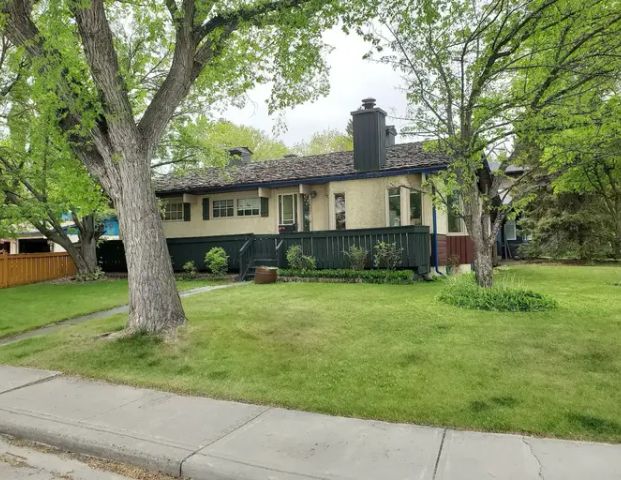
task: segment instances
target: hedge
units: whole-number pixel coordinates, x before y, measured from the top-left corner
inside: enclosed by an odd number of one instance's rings
[[[331,280],[355,283],[359,282],[364,283],[379,283],[402,284],[412,283],[414,280],[414,272],[411,270],[381,270],[383,269],[367,270],[337,269],[307,270],[279,269],[279,276],[291,279],[303,279],[307,281],[314,281]]]

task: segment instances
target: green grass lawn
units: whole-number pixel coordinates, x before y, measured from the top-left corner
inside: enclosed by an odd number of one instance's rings
[[[298,284],[255,285],[217,291],[186,299],[185,304],[190,321],[175,343],[147,337],[135,337],[113,342],[95,338],[99,333],[122,328],[123,317],[71,327],[61,332],[0,348],[0,363],[57,369],[74,374],[161,389],[350,416],[475,429],[621,442],[621,287],[612,285],[621,280],[620,267],[544,266],[516,265],[498,275],[532,289],[552,296],[559,302],[558,310],[532,313],[503,313],[462,309],[437,302],[443,281],[410,285]]]
[[[127,280],[103,280],[92,282],[55,282],[43,283],[0,289],[0,338],[77,316],[125,304],[128,302]],[[194,281],[178,281],[178,289],[188,289],[202,286],[210,283],[202,280]]]

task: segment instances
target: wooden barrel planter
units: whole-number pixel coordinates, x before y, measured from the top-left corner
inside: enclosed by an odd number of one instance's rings
[[[255,273],[255,278],[254,280],[256,284],[262,284],[275,283],[277,279],[278,275],[278,267],[261,266],[257,266]]]

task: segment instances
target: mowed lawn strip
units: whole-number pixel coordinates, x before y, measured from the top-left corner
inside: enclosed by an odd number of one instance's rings
[[[30,330],[70,318],[122,305],[128,303],[128,291],[127,280],[120,279],[89,282],[55,282],[43,283],[0,289],[0,338]],[[200,280],[193,281],[177,281],[178,289],[183,290],[204,286],[214,282]]]
[[[255,285],[204,294],[184,300],[190,323],[173,343],[142,336],[112,342],[95,339],[99,333],[123,328],[123,317],[71,327],[62,332],[0,348],[0,363],[48,368],[118,382],[167,390],[349,416],[491,431],[516,432],[576,439],[621,442],[621,287],[613,285],[621,279],[620,267],[593,267],[517,265],[499,274],[503,279],[553,296],[560,304],[556,311],[529,313],[506,313],[466,310],[439,303],[436,298],[444,282],[420,283],[412,285],[298,284]]]

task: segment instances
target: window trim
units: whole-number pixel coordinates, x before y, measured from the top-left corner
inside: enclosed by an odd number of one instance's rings
[[[452,204],[455,201],[460,202],[460,198],[454,199],[449,198],[449,200],[447,203],[447,232],[457,234],[464,233],[464,223],[462,218],[458,214],[453,213]],[[458,226],[457,230],[451,230],[451,223],[450,219],[451,215],[454,215]]]
[[[401,226],[402,224],[401,218],[402,214],[402,197],[401,193],[402,188],[400,186],[396,187],[389,187],[386,189],[387,207],[387,212],[386,223],[388,228]],[[391,198],[396,198],[394,197],[398,198],[398,214],[396,218],[398,222],[395,226],[391,224]],[[398,194],[391,194],[391,190],[396,190]]]
[[[278,194],[278,226],[289,226],[297,224],[297,218],[298,214],[297,209],[297,193],[287,193],[283,194]],[[291,223],[283,223],[283,201],[284,197],[292,197],[292,214],[293,218]]]
[[[211,217],[214,219],[230,218],[235,217],[235,200],[232,198],[228,198],[226,199],[215,199],[211,201],[211,213],[212,213]],[[226,210],[228,214],[229,207],[232,211],[232,215],[221,215],[221,210]],[[223,202],[227,202],[227,205],[223,208],[215,205]],[[231,202],[231,207],[228,206],[228,202]]]
[[[408,219],[409,225],[424,225],[424,207],[423,202],[424,196],[422,191],[412,188],[409,190],[408,201],[409,205],[408,206]],[[418,195],[420,200],[419,204],[420,210],[420,223],[416,224],[412,223],[412,195],[414,194]]]
[[[185,220],[184,209],[184,203],[182,197],[170,197],[163,199],[164,204],[164,208],[162,212],[162,221],[169,222],[181,222]],[[167,209],[173,202],[179,205],[179,211],[176,213],[180,213],[180,218],[166,218]]]
[[[260,216],[261,212],[261,201],[259,197],[247,197],[243,198],[237,198],[236,203],[235,216],[242,217],[247,217]],[[256,208],[253,207],[240,209],[240,203],[245,201],[256,201]],[[240,212],[250,211],[252,213],[240,213]],[[256,211],[256,213],[252,212]]]
[[[333,214],[334,222],[334,230],[347,230],[347,207],[346,192],[333,192],[333,200],[334,216]],[[336,206],[336,200],[337,196],[343,196],[344,207],[343,212],[344,217],[343,228],[338,228],[337,216],[338,214]]]

